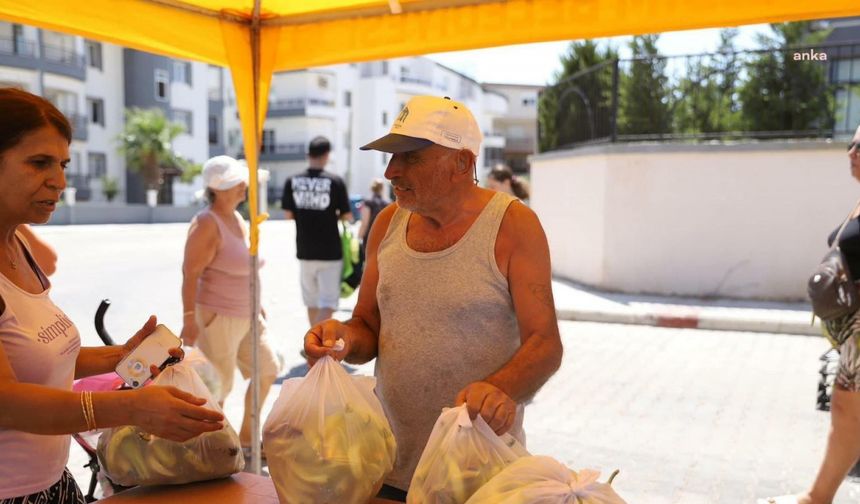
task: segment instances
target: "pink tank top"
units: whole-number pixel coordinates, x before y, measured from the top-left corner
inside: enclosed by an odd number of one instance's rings
[[[45,288],[40,294],[32,294],[22,289],[0,273],[0,294],[6,306],[0,317],[0,340],[18,382],[71,391],[76,361],[80,350],[79,331],[66,315],[49,299],[50,283],[37,266],[33,266]],[[61,478],[69,455],[70,435],[40,435],[0,428],[0,500],[34,493],[48,488]],[[28,253],[31,265],[36,265]]]
[[[249,241],[245,236],[239,237],[231,231],[219,216],[207,209],[199,214],[207,213],[212,216],[217,224],[220,236],[220,242],[213,260],[203,271],[198,283],[196,303],[205,309],[216,313],[233,317],[248,318],[251,309],[250,286],[250,262]],[[239,214],[234,213],[244,229],[244,222]]]

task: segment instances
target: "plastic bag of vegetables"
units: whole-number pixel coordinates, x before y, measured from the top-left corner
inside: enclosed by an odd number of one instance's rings
[[[385,477],[392,470],[396,449],[395,440],[381,404],[375,394],[375,378],[362,376],[351,377],[339,363],[330,357],[324,357],[315,364],[304,378],[293,378],[285,382],[263,429],[263,442],[269,469],[281,503],[298,504],[365,504],[378,492]]]
[[[223,389],[220,376],[217,370],[214,366],[199,348],[186,346],[182,348],[185,354],[182,362],[192,367],[197,373],[206,387],[210,392],[213,398],[219,401],[223,399],[222,395]]]
[[[223,429],[206,433],[183,442],[177,442],[155,437],[134,426],[121,426],[106,430],[99,439],[97,451],[102,470],[114,483],[125,486],[171,484],[181,484],[224,477],[241,471],[244,467],[244,461],[238,436],[226,420]],[[194,369],[184,362],[166,369],[154,379],[153,385],[173,386],[207,400],[205,407],[218,411],[222,411]]]
[[[499,437],[480,416],[471,421],[465,404],[455,408],[445,408],[436,422],[419,461],[408,491],[407,504],[463,504],[482,486],[515,460],[528,454],[521,444],[508,434]]]
[[[607,483],[597,482],[600,472],[587,469],[577,472],[571,470],[551,457],[541,456],[529,456],[518,460],[506,468],[475,493],[466,504],[625,504],[624,500],[616,493],[610,485],[617,471],[609,479]]]

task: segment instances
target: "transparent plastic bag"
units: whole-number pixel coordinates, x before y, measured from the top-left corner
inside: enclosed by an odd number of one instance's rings
[[[472,422],[465,404],[455,408],[445,408],[435,425],[419,461],[408,491],[407,504],[462,504],[483,485],[510,464],[519,458],[528,455],[524,447],[509,434],[498,437],[480,415]]]
[[[587,469],[576,472],[571,470],[551,457],[543,456],[528,456],[520,459],[508,466],[479,490],[468,500],[466,504],[626,504],[610,485],[614,474],[607,483],[598,483],[599,471]]]
[[[222,397],[223,390],[220,375],[215,367],[203,353],[199,348],[184,346],[183,350],[185,354],[184,358],[182,362],[192,367],[197,373],[206,387],[214,398],[220,400]]]
[[[381,404],[374,392],[376,381],[374,377],[350,376],[340,363],[329,357],[324,357],[315,364],[304,378],[293,378],[285,382],[263,429],[263,442],[269,469],[281,503],[298,504],[365,504],[378,492],[386,475],[392,470],[396,451],[394,436]]]
[[[110,480],[119,485],[128,486],[170,484],[181,484],[225,477],[245,469],[239,437],[227,421],[220,431],[205,433],[184,442],[176,442],[153,436],[134,426],[123,426],[107,429],[99,439],[97,451],[101,467]],[[167,368],[153,381],[152,385],[172,386],[207,400],[204,407],[222,412],[217,403],[194,369],[184,362]]]

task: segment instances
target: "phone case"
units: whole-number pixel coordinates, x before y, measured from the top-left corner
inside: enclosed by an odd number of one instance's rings
[[[133,388],[139,388],[151,378],[150,365],[154,364],[160,367],[170,358],[169,349],[181,346],[181,340],[164,325],[159,324],[152,333],[146,338],[129,354],[120,361],[114,370],[122,378],[124,382]]]

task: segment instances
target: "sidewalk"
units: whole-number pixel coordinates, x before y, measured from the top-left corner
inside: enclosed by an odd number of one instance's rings
[[[692,298],[614,293],[603,292],[561,279],[553,279],[553,291],[559,320],[631,324],[665,327],[810,335],[820,335],[820,325],[817,319],[814,326],[810,324],[812,313],[808,302],[775,302],[713,299],[707,300]]]

